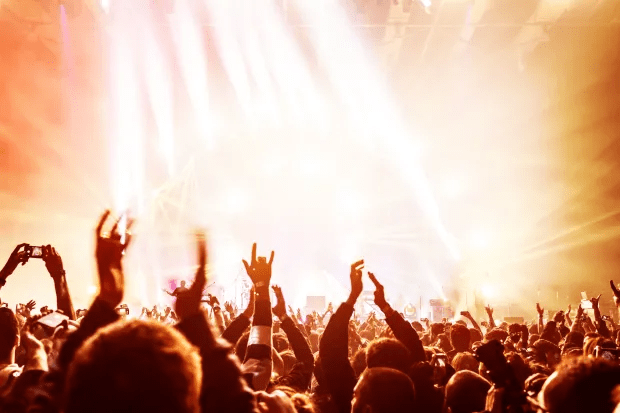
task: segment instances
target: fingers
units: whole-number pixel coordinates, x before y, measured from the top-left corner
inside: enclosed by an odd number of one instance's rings
[[[249,275],[251,271],[250,266],[247,261],[243,259],[242,261],[245,267],[246,271],[248,274]]]
[[[96,235],[97,237],[101,237],[101,231],[107,219],[111,212],[108,208],[101,217],[98,224],[96,228]]]
[[[271,265],[273,261],[274,257],[274,251],[272,251],[270,257],[269,261],[268,262],[269,265]]]
[[[19,250],[23,247],[29,245],[26,243],[22,243],[18,245],[14,248],[14,249],[11,255],[17,254]]]
[[[383,285],[378,281],[373,273],[369,272],[368,273],[369,277],[377,289],[383,289]]]
[[[253,243],[252,252],[251,260],[252,266],[256,265],[256,256],[257,244],[255,243]]]
[[[361,268],[364,264],[364,260],[363,259],[356,262],[351,265],[351,271],[357,271],[361,270]]]
[[[614,293],[617,297],[620,297],[620,292],[615,284],[613,280],[611,280],[610,283],[610,285]]]

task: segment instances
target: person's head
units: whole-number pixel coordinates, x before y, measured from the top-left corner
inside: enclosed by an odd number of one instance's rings
[[[451,364],[456,371],[467,370],[474,372],[478,372],[479,367],[479,363],[473,355],[469,353],[457,353],[453,359]]]
[[[561,351],[558,346],[548,341],[543,339],[539,339],[533,344],[534,355],[536,360],[545,363],[549,367],[554,368],[561,360]]]
[[[493,328],[493,329],[485,334],[484,341],[486,342],[494,340],[500,341],[501,343],[505,343],[504,342],[508,336],[508,332],[499,328]]]
[[[403,372],[407,372],[411,364],[411,358],[410,353],[406,346],[396,339],[382,338],[371,342],[367,348],[366,355],[366,363],[368,368],[381,367],[387,367],[402,371]]]
[[[540,338],[551,342],[556,345],[558,345],[562,337],[560,333],[557,328],[555,321],[551,321],[546,324],[540,337]]]
[[[202,378],[201,362],[197,349],[188,342],[183,335],[171,327],[155,322],[135,320],[128,322],[118,322],[101,329],[84,343],[76,353],[68,371],[64,397],[64,413],[77,413],[132,412],[136,413],[169,412],[197,413],[200,409],[199,400]]]
[[[469,329],[467,327],[457,323],[456,323],[451,327],[450,334],[450,338],[453,348],[458,352],[463,352],[468,350],[470,346],[470,339],[471,337]]]
[[[424,328],[421,323],[417,321],[412,321],[414,322],[411,322],[412,327],[414,328],[416,332],[424,332]]]
[[[477,329],[473,328],[469,328],[470,334],[470,347],[475,342],[480,342],[483,340],[483,336],[481,332]]]
[[[273,334],[273,347],[280,353],[289,349],[290,347],[288,341],[286,337],[282,332]]]
[[[583,357],[581,358],[570,358],[564,361],[552,375],[548,378],[539,394],[539,402],[546,411],[552,413],[570,413],[585,412],[612,413],[616,404],[612,400],[612,392],[615,387],[620,384],[620,365],[616,362],[612,362],[601,358]]]
[[[308,339],[309,345],[310,343],[311,350],[313,353],[319,350],[319,334],[313,331],[309,334]]]
[[[452,413],[469,413],[483,411],[485,408],[485,404],[488,391],[491,387],[491,383],[476,373],[466,370],[455,373],[446,384],[446,406],[450,408]]]
[[[356,377],[359,377],[367,367],[366,360],[366,348],[360,348],[353,357],[351,365],[352,365],[354,372]]]
[[[185,287],[186,286],[186,282],[185,281],[181,281],[180,284],[181,287]]]
[[[12,363],[14,359],[15,349],[19,342],[19,329],[17,319],[12,310],[6,307],[0,307],[0,363]]]
[[[432,337],[436,337],[440,334],[444,333],[445,327],[443,323],[432,323],[430,329]]]
[[[292,350],[285,350],[279,354],[283,362],[284,375],[288,374],[293,368],[294,366],[297,362],[297,360]]]
[[[354,394],[351,411],[353,413],[391,413],[410,412],[415,410],[415,392],[413,384],[410,378],[402,372],[394,369],[381,367],[368,368],[362,375],[354,389]]]
[[[316,410],[312,401],[309,396],[303,393],[297,393],[293,388],[286,386],[279,385],[274,388],[271,392],[272,394],[279,391],[285,394],[290,400],[294,407],[296,413],[315,413]]]

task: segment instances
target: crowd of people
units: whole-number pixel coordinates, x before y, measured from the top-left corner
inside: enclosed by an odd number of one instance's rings
[[[0,307],[0,412],[126,413],[183,412],[366,413],[412,412],[428,413],[511,412],[620,412],[620,330],[612,318],[600,315],[599,296],[591,299],[592,309],[563,310],[546,319],[540,303],[535,304],[539,317],[531,322],[509,324],[494,320],[492,308],[486,307],[488,319],[478,321],[467,312],[453,320],[410,322],[389,303],[380,280],[373,274],[363,275],[364,260],[351,264],[349,296],[339,305],[305,315],[286,305],[285,292],[271,281],[273,251],[268,258],[259,256],[254,243],[250,260],[242,261],[253,286],[247,308],[238,310],[232,303],[221,304],[216,296],[203,297],[207,279],[207,248],[204,233],[196,232],[198,270],[192,283],[169,293],[176,303],[162,311],[144,308],[139,317],[131,317],[124,302],[124,276],[122,261],[131,239],[131,222],[120,232],[118,220],[107,233],[103,231],[111,216],[109,211],[102,216],[96,230],[96,259],[100,292],[87,310],[74,310],[60,255],[49,245],[36,252],[25,243],[17,246],[0,272],[0,286],[4,286],[15,269],[39,252],[54,282],[57,298],[56,309],[44,307],[35,312],[36,302]],[[353,313],[365,283],[372,283],[377,312],[361,317]],[[620,308],[620,291],[610,282],[615,304]]]

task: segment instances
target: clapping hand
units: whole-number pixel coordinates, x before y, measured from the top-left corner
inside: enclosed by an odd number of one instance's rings
[[[96,229],[96,257],[99,277],[100,289],[98,299],[108,303],[112,308],[116,308],[122,301],[124,293],[124,276],[122,266],[122,260],[126,250],[131,240],[131,234],[130,230],[133,220],[128,220],[125,230],[123,235],[119,231],[119,224],[122,217],[117,220],[109,234],[105,234],[101,231],[110,214],[108,209],[102,216]]]
[[[272,288],[275,294],[276,298],[276,305],[272,309],[273,313],[281,320],[286,314],[286,305],[281,288],[275,284]]]
[[[370,279],[375,286],[374,299],[375,304],[383,311],[385,312],[386,307],[388,307],[388,304],[385,298],[384,286],[378,281],[373,273],[369,272],[368,274]]]
[[[364,264],[364,260],[359,260],[351,265],[350,275],[351,289],[350,295],[346,302],[350,305],[354,306],[357,299],[363,290],[362,271]]]
[[[207,250],[206,237],[204,231],[197,231],[195,236],[197,251],[198,268],[196,272],[194,281],[188,291],[180,294],[179,295],[175,304],[176,312],[181,319],[185,319],[201,312],[200,306],[202,294],[207,281],[206,273],[207,259]]]

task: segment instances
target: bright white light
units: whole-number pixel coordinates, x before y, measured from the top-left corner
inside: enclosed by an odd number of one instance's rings
[[[345,264],[350,264],[357,261],[361,259],[361,254],[359,248],[356,244],[352,243],[346,243],[342,248],[340,253],[340,257],[341,261]]]
[[[307,157],[301,159],[299,163],[299,168],[302,175],[309,177],[315,176],[321,173],[323,165],[322,165],[321,161],[315,158]]]
[[[464,192],[464,185],[462,177],[454,175],[449,177],[444,178],[440,184],[441,191],[443,195],[450,199],[454,199],[460,195]]]
[[[494,287],[490,285],[486,284],[483,284],[480,288],[480,290],[483,296],[488,299],[491,298],[495,297],[496,293],[496,291]]]
[[[248,197],[247,193],[240,189],[236,188],[237,189],[230,189],[225,196],[224,203],[224,207],[226,211],[231,214],[237,214],[242,212],[246,209],[248,202]]]
[[[339,209],[342,216],[346,217],[350,219],[357,219],[361,217],[365,211],[366,205],[363,199],[357,194],[348,191],[344,191],[338,194],[337,205]]]
[[[489,234],[484,231],[478,230],[472,233],[470,239],[470,244],[472,248],[480,250],[481,249],[487,249],[490,245],[490,241]]]
[[[105,13],[109,13],[110,11],[110,0],[100,0],[100,6]]]
[[[88,295],[92,296],[92,295],[96,294],[98,290],[97,286],[93,285],[89,285],[87,291]]]

